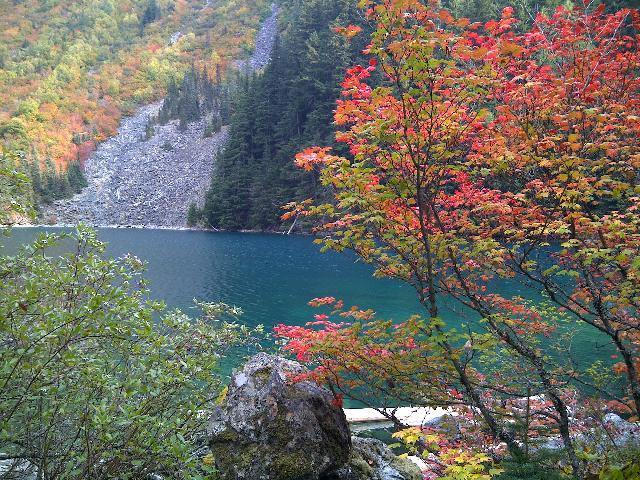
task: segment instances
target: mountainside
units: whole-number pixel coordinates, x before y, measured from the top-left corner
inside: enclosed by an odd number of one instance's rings
[[[220,97],[224,89],[222,85],[215,86],[208,80],[212,107],[205,109],[204,99],[190,98],[187,92],[190,87],[196,95],[193,76],[201,78],[194,74],[184,76],[177,99],[170,95],[163,102],[159,102],[140,108],[132,117],[124,119],[116,135],[105,142],[87,159],[85,169],[88,185],[81,193],[68,200],[61,200],[46,208],[44,216],[46,223],[73,224],[81,221],[93,225],[120,225],[181,227],[186,225],[188,209],[191,204],[202,205],[204,194],[210,181],[214,161],[218,151],[225,145],[228,137],[228,127],[223,127],[219,119]],[[271,14],[265,21],[257,37],[255,51],[245,63],[250,72],[268,63],[277,30],[277,9],[274,4]],[[189,99],[197,112],[186,112]],[[213,130],[209,127],[215,122],[219,126]],[[164,111],[165,119],[160,121]]]
[[[202,226],[226,229],[244,229],[277,230],[289,227],[281,224],[282,205],[290,201],[321,195],[321,190],[314,176],[301,171],[294,166],[293,157],[300,148],[316,143],[333,144],[332,112],[340,91],[341,80],[348,65],[358,62],[365,44],[363,40],[348,42],[334,30],[338,27],[362,22],[356,3],[351,0],[288,0],[282,2],[281,34],[274,50],[273,60],[261,76],[246,79],[237,96],[235,113],[232,119],[229,145],[216,163],[213,177],[204,208],[200,211],[198,220]]]
[[[207,228],[288,230],[292,223],[281,223],[282,205],[302,199],[327,195],[313,174],[300,171],[293,164],[294,154],[315,143],[343,148],[334,142],[333,110],[346,68],[362,62],[361,54],[369,29],[354,0],[279,0],[279,20],[269,13],[269,0],[84,0],[76,2],[0,0],[0,127],[0,217],[5,224],[17,221],[10,212],[21,206],[23,223],[27,221],[23,211],[36,206],[48,221],[182,226],[189,210],[189,223]],[[476,22],[498,17],[510,0],[441,0],[440,5]],[[189,71],[208,78],[219,89],[216,107],[201,113],[181,90],[189,90]],[[515,29],[525,28],[539,11],[551,12],[561,0],[526,0],[514,6],[522,22]],[[336,31],[347,25],[358,25],[366,31],[348,41]],[[168,99],[156,120],[148,115],[156,109],[143,107],[154,104],[167,95]],[[608,9],[634,4],[638,0],[612,0],[605,3]],[[89,176],[87,190],[72,200],[61,200],[78,193],[87,183],[82,172]],[[228,145],[223,154],[215,156],[222,145]],[[297,227],[308,228],[300,218]],[[267,63],[273,47],[273,63]],[[120,125],[122,116],[132,116]],[[273,43],[279,28],[280,40]],[[262,20],[263,30],[255,35]]]
[[[225,142],[227,135],[227,128],[209,137],[203,135],[206,125],[206,119],[190,124],[184,132],[178,128],[178,121],[173,121],[167,125],[155,127],[156,133],[148,140],[144,139],[147,122],[159,111],[160,102],[139,109],[134,116],[125,119],[116,135],[99,146],[86,162],[85,172],[89,186],[71,199],[58,201],[44,209],[45,223],[72,224],[80,222],[97,225],[184,226],[189,205],[200,200],[207,186],[215,153]]]
[[[75,163],[83,164],[96,146],[116,133],[122,116],[132,115],[137,107],[161,100],[171,82],[179,82],[192,65],[224,73],[233,62],[252,51],[255,34],[262,18],[268,15],[270,2],[266,0],[247,2],[243,0],[85,0],[70,2],[55,0],[0,0],[0,142],[0,165],[18,166],[33,186],[16,188],[17,178],[10,181],[14,193],[11,197],[0,196],[0,210],[6,211],[12,201],[33,206],[70,195],[75,190],[66,186],[68,168]],[[36,186],[40,176],[53,180]]]

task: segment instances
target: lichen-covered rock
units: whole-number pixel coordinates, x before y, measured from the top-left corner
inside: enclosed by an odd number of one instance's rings
[[[298,363],[262,353],[253,357],[239,372],[235,373],[221,406],[213,412],[208,429],[209,443],[217,469],[224,480],[316,480],[341,467],[348,460],[351,441],[348,425],[343,410],[334,404],[332,393],[310,381],[291,382],[290,377],[305,372],[304,368]]]
[[[26,460],[14,459],[8,459],[4,460],[0,460],[0,479],[7,480],[36,480],[39,476],[37,467],[32,463]]]
[[[329,480],[422,480],[423,476],[418,466],[408,459],[396,456],[382,441],[371,438],[352,437],[352,449],[349,462],[344,466],[326,478]]]

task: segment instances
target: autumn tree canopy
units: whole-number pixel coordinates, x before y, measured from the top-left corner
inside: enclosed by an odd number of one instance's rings
[[[376,27],[368,48],[369,64],[348,70],[335,114],[339,141],[348,144],[350,156],[333,155],[329,148],[311,147],[295,157],[300,168],[319,170],[322,182],[334,191],[334,202],[319,205],[309,201],[291,205],[288,216],[309,215],[322,219],[318,231],[325,248],[353,251],[376,268],[376,275],[398,278],[414,286],[426,315],[398,324],[375,320],[372,312],[346,308],[334,299],[315,300],[341,319],[336,323],[322,313],[307,327],[280,326],[276,331],[299,358],[318,363],[316,374],[338,392],[371,403],[371,398],[435,405],[459,404],[471,408],[492,437],[518,453],[531,435],[531,421],[517,402],[534,394],[544,399],[538,420],[558,431],[574,475],[582,477],[585,470],[573,437],[579,423],[575,397],[587,388],[635,418],[640,417],[639,230],[638,209],[640,150],[638,138],[640,87],[638,76],[640,12],[628,8],[610,14],[602,7],[559,8],[551,15],[538,14],[530,28],[524,29],[507,6],[499,19],[481,23],[457,18],[434,2],[388,0],[360,3]],[[596,332],[619,363],[577,365],[566,350],[554,354],[553,349],[584,329]],[[535,287],[540,296],[500,295],[493,286],[502,279]],[[476,316],[447,324],[441,311],[452,304]],[[369,82],[372,73],[384,76],[379,87]],[[612,374],[623,387],[610,380],[601,380]]]

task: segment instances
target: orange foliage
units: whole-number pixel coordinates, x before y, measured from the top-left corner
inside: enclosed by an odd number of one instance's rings
[[[51,158],[60,169],[72,161],[86,159],[96,144],[115,134],[122,116],[132,113],[136,106],[163,98],[170,78],[178,79],[192,62],[212,69],[212,42],[222,67],[226,67],[250,41],[246,34],[253,34],[262,14],[269,7],[266,0],[251,2],[242,16],[238,12],[237,0],[224,0],[203,10],[200,0],[178,0],[172,9],[163,6],[161,19],[145,26],[142,37],[139,33],[139,20],[147,3],[143,0],[121,0],[114,2],[116,8],[106,16],[100,10],[105,4],[91,0],[80,2],[60,2],[50,7],[43,19],[39,2],[30,0],[17,4],[8,0],[0,0],[0,95],[0,127],[15,117],[25,126],[26,136],[7,135],[0,139],[0,151],[34,150],[40,159]],[[94,25],[79,27],[71,20],[85,15],[95,19]],[[168,39],[176,31],[186,32],[175,45],[169,45]],[[121,31],[111,31],[116,25],[128,23],[128,27],[116,26]],[[71,26],[68,33],[59,25]],[[100,22],[108,26],[98,29]],[[106,38],[105,43],[95,38]]]

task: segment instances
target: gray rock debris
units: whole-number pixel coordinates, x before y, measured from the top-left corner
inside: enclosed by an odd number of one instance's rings
[[[255,39],[255,47],[251,57],[247,60],[240,60],[236,62],[236,66],[242,71],[246,73],[253,71],[259,71],[263,69],[269,64],[278,29],[278,6],[274,3],[271,7],[271,14],[263,23]]]
[[[155,132],[151,140],[143,140],[147,123],[150,117],[158,112],[161,102],[141,107],[132,117],[124,119],[116,135],[99,145],[97,149],[87,160],[85,165],[88,187],[72,198],[59,201],[45,208],[43,214],[46,223],[67,224],[85,223],[96,226],[185,227],[189,205],[193,203],[202,206],[212,173],[216,153],[224,147],[228,140],[228,126],[207,139],[203,137],[208,119],[204,118],[189,125],[186,131],[179,131],[176,122],[154,127]],[[266,19],[257,35],[255,50],[250,59],[242,63],[242,68],[249,71],[260,70],[268,64],[277,33],[277,7],[274,3],[271,16]],[[177,31],[172,38],[177,37]]]
[[[150,117],[157,114],[161,102],[140,108],[135,115],[124,120],[115,136],[102,143],[86,162],[85,169],[88,185],[83,191],[72,198],[59,201],[44,210],[45,220],[60,224],[75,224],[81,221],[96,226],[120,225],[185,227],[188,208],[191,203],[202,204],[204,194],[210,182],[216,152],[226,144],[228,136],[228,127],[208,138],[204,138],[207,119],[192,123],[184,132],[179,130],[175,121],[163,126],[156,126],[154,135],[147,141],[143,140],[147,123]]]
[[[177,31],[170,37],[169,44],[170,46],[175,44],[182,36],[182,32],[178,31]]]
[[[222,406],[216,409],[211,417],[208,429],[209,443],[216,466],[225,480],[317,480],[342,466],[348,460],[351,441],[347,422],[343,410],[334,404],[332,393],[310,381],[291,382],[289,376],[305,372],[300,364],[275,356],[260,353],[249,360],[240,372],[234,374]]]
[[[0,460],[0,478],[4,480],[36,480],[38,477],[38,470],[35,465],[26,460],[15,459],[13,460],[7,459],[9,460]]]
[[[353,437],[351,454],[348,463],[328,477],[327,480],[422,480],[423,476],[418,466],[408,459],[398,457],[380,440],[369,438]]]

